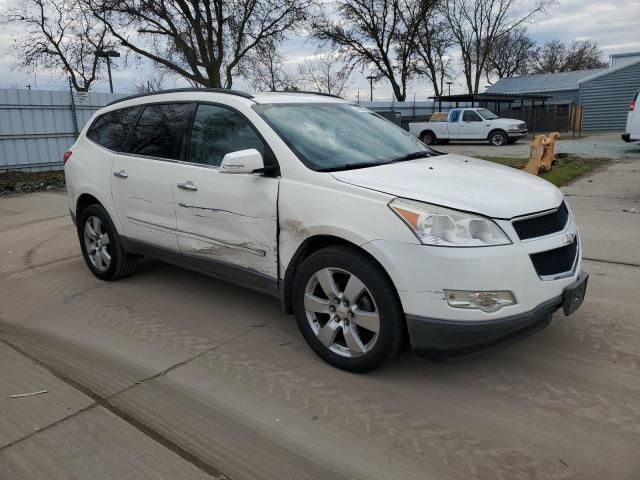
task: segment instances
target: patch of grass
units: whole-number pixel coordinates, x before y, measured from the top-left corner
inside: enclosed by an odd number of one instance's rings
[[[608,159],[599,159],[583,158],[576,156],[569,156],[562,158],[558,158],[558,165],[553,166],[552,170],[548,172],[541,172],[539,176],[559,187],[565,185],[578,178],[591,172],[596,168],[608,162]],[[523,167],[527,163],[528,159],[516,158],[494,157],[477,157],[485,160],[516,168]]]

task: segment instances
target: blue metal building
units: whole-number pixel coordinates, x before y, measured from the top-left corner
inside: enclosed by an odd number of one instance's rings
[[[612,55],[610,68],[545,74],[528,75],[502,79],[487,89],[487,93],[545,94],[551,96],[550,103],[561,105],[578,105],[584,107],[583,131],[624,131],[630,102],[640,89],[640,52]]]

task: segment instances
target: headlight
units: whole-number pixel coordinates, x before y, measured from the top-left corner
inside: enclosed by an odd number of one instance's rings
[[[509,130],[511,131],[520,130],[520,124],[513,124],[509,126]]]
[[[512,243],[508,237],[496,223],[489,219],[476,215],[420,202],[397,198],[389,203],[389,207],[406,223],[423,244],[437,246],[460,247],[474,247],[504,245]]]

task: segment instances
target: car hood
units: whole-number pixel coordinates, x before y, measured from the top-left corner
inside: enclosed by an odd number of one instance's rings
[[[540,178],[516,169],[485,161],[459,155],[449,154],[367,168],[335,172],[331,174],[339,181],[396,196],[425,202],[460,210],[476,213],[494,218],[507,219],[558,207],[562,201],[564,195],[554,185]]]
[[[525,123],[523,120],[504,118],[501,117],[496,119],[491,120],[491,122],[508,125]]]

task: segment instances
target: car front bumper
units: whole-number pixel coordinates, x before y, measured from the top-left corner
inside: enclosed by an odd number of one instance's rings
[[[471,348],[486,346],[500,340],[529,332],[547,324],[552,313],[561,307],[567,291],[579,280],[582,270],[580,238],[572,218],[566,228],[557,234],[525,242],[515,240],[511,245],[477,248],[447,248],[378,240],[362,245],[368,252],[381,263],[395,285],[406,316],[411,343],[417,353],[428,351],[465,351]],[[478,291],[511,291],[517,303],[493,312],[485,312],[478,309],[454,308],[448,304],[444,294],[444,289]],[[563,247],[567,234],[575,233],[578,244],[576,256],[572,270],[551,278],[539,276],[529,255]],[[516,235],[509,221],[498,221],[499,225],[513,239]]]
[[[517,138],[521,138],[527,135],[529,130],[525,129],[524,130],[512,131],[507,131],[507,134],[510,139]]]
[[[576,291],[580,290],[579,302],[575,308],[579,307],[584,296],[588,274],[582,272],[576,281],[566,288],[562,295],[544,302],[527,312],[492,320],[476,321],[455,321],[407,315],[407,325],[414,353],[419,356],[434,358],[447,358],[458,357],[484,350],[493,346],[520,338],[540,330],[548,325],[554,312],[564,306],[566,315],[574,313],[566,308]]]

